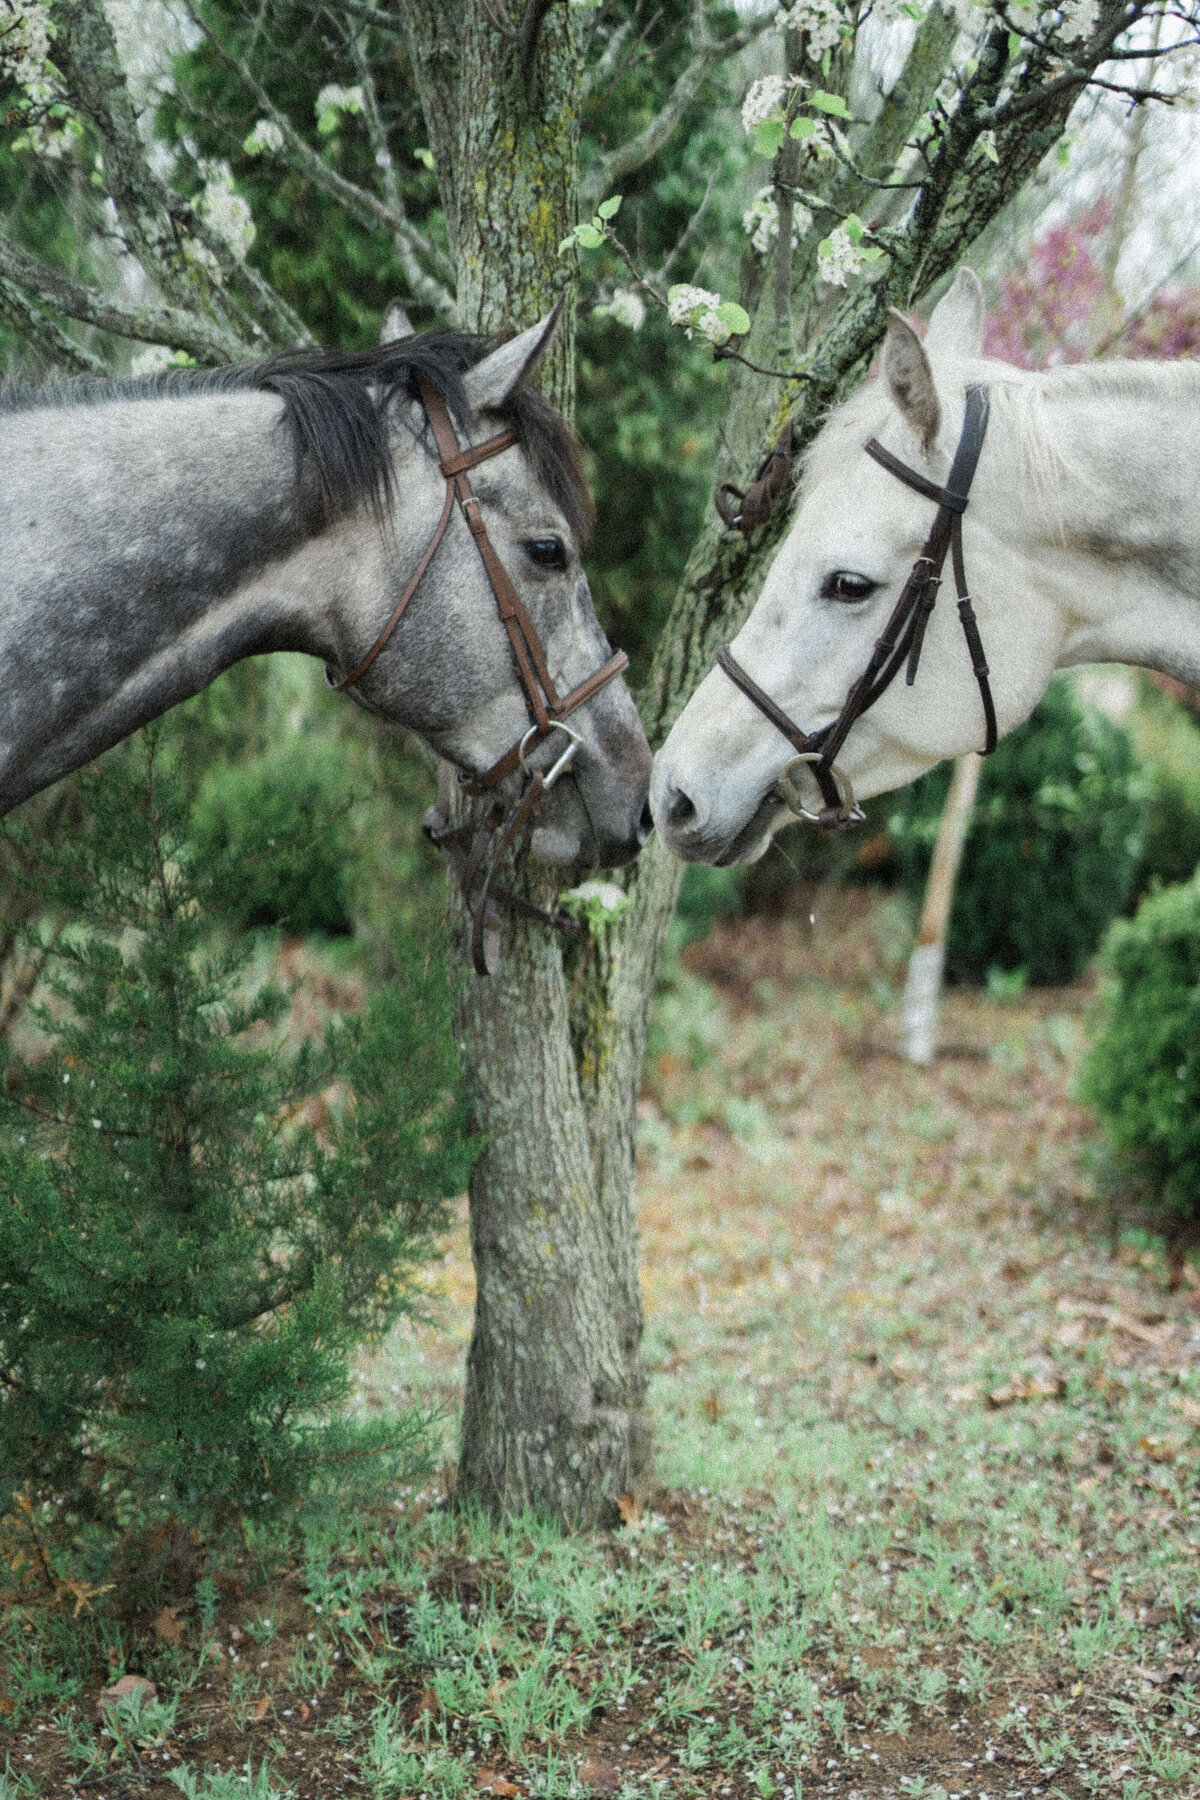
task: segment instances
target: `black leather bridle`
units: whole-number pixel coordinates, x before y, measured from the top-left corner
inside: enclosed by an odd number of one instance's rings
[[[997,727],[986,659],[966,580],[962,541],[962,520],[987,428],[990,401],[985,386],[967,386],[964,423],[947,482],[942,488],[889,452],[873,437],[863,446],[870,457],[912,489],[938,504],[930,533],[861,677],[851,686],[836,720],[814,732],[806,734],[751,678],[724,644],[718,652],[717,664],[799,752],[783,772],[775,791],[794,812],[827,827],[844,827],[862,822],[864,815],[836,758],[854,724],[877,702],[906,663],[906,684],[914,685],[926,630],[936,602],[947,552],[951,555],[959,616],[983,704],[985,727],[984,756],[996,748]],[[808,767],[825,803],[816,813],[803,806],[794,779],[798,763]]]
[[[444,764],[438,802],[426,815],[423,827],[457,878],[472,922],[472,961],[478,975],[493,974],[498,964],[500,919],[496,902],[563,931],[577,928],[569,913],[542,908],[510,889],[497,886],[494,880],[506,852],[516,850],[538,814],[543,796],[568,769],[582,740],[565,720],[628,667],[628,656],[621,650],[564,696],[557,693],[537,631],[488,534],[479,502],[468,479],[468,471],[518,443],[517,433],[510,428],[465,451],[460,446],[443,396],[424,376],[417,376],[418,391],[434,435],[446,488],[440,519],[392,613],[366,655],[351,674],[333,684],[339,693],[355,685],[373,664],[394,633],[444,537],[457,499],[484,567],[510,647],[531,722],[527,731],[481,775],[458,774],[458,786],[471,795],[486,795],[520,769],[528,779],[511,808],[495,799],[480,823],[451,824],[449,766]],[[530,770],[526,760],[530,751],[557,731],[568,742],[548,770]]]

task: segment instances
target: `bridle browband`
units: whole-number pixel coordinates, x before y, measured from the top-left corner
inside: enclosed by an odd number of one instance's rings
[[[716,657],[722,670],[797,749],[797,758],[784,770],[776,790],[793,812],[830,828],[859,824],[864,816],[836,759],[853,725],[878,701],[906,662],[906,685],[915,681],[927,626],[935,605],[947,552],[951,555],[959,615],[983,705],[985,724],[984,756],[996,749],[997,727],[986,659],[966,580],[962,541],[962,520],[987,428],[989,405],[987,388],[969,385],[963,427],[946,485],[941,487],[904,463],[873,438],[864,445],[866,453],[903,483],[937,504],[938,509],[928,536],[862,675],[850,688],[836,720],[812,733],[804,733],[747,673],[724,644]],[[817,814],[803,806],[793,777],[797,763],[809,767],[825,803]]]
[[[518,434],[510,428],[473,447],[461,449],[443,395],[424,375],[416,375],[418,389],[436,443],[446,488],[440,519],[388,621],[355,671],[333,685],[338,693],[357,685],[391,639],[444,537],[457,499],[484,567],[507,635],[532,724],[513,746],[480,775],[458,774],[459,788],[471,795],[487,794],[520,768],[529,780],[510,810],[497,799],[479,824],[451,825],[449,767],[444,764],[437,805],[426,814],[425,829],[458,879],[472,923],[472,960],[478,975],[494,973],[498,960],[500,919],[496,902],[562,930],[575,928],[569,913],[539,908],[520,894],[495,886],[494,879],[505,853],[516,847],[538,813],[543,796],[568,769],[582,740],[564,720],[628,667],[628,656],[621,650],[564,696],[558,694],[536,629],[487,533],[480,504],[468,479],[468,470],[518,444]],[[569,742],[548,771],[528,769],[527,754],[556,730],[565,733]]]

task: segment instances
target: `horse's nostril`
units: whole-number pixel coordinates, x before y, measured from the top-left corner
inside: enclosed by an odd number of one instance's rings
[[[690,797],[678,787],[672,786],[669,791],[664,810],[669,824],[673,827],[683,827],[692,822],[696,814],[696,809]]]
[[[637,837],[639,848],[643,847],[649,839],[654,829],[653,817],[648,799],[643,806],[637,829]]]

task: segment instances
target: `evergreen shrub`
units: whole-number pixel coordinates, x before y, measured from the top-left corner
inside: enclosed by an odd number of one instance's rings
[[[202,778],[188,827],[200,857],[210,868],[210,902],[225,907],[232,922],[247,926],[284,926],[292,932],[349,935],[353,929],[351,902],[355,858],[349,815],[356,793],[337,743],[290,732],[270,749],[237,762],[217,764]]]
[[[1130,719],[1130,731],[1145,771],[1147,792],[1145,840],[1138,878],[1138,889],[1145,889],[1156,881],[1165,884],[1188,881],[1200,863],[1200,725],[1190,710],[1151,686],[1148,679]]]
[[[1138,869],[1144,834],[1144,781],[1128,732],[1096,711],[1082,706],[1068,680],[1056,679],[1028,721],[1006,737],[985,763],[956,888],[948,936],[947,967],[952,979],[979,982],[992,970],[1024,970],[1032,983],[1055,984],[1076,978],[1097,948],[1108,925],[1129,899]],[[951,774],[946,763],[903,792],[889,822],[906,890],[919,901],[925,885]]]
[[[85,822],[69,844],[29,856],[44,904],[39,928],[50,950],[47,999],[31,1011],[42,1040],[36,1053],[7,1056],[0,1096],[0,1551],[19,1576],[75,1594],[175,1542],[219,1541],[223,1529],[264,1523],[281,1533],[299,1505],[420,1457],[421,1425],[411,1414],[358,1423],[347,1416],[353,1356],[413,1301],[413,1272],[445,1220],[444,1198],[464,1187],[472,1156],[443,969],[429,953],[356,1016],[332,1023],[319,1041],[288,1041],[285,994],[247,982],[248,941],[211,929],[211,895],[232,891],[234,854],[216,862],[188,842],[185,798],[147,734],[80,779]],[[247,839],[257,881],[271,860]]]
[[[1103,951],[1104,984],[1097,1032],[1081,1077],[1081,1094],[1095,1107],[1117,1157],[1143,1182],[1153,1206],[1177,1225],[1200,1219],[1200,878],[1161,889],[1146,897],[1134,918],[1114,923]]]

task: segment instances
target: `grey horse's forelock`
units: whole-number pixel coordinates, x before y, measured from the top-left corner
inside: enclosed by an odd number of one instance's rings
[[[137,379],[105,380],[84,377],[40,387],[13,386],[0,393],[0,410],[7,412],[99,404],[114,401],[263,390],[275,393],[283,402],[296,456],[298,487],[310,476],[316,484],[318,507],[300,507],[308,530],[320,530],[366,506],[382,517],[393,499],[391,438],[396,402],[418,400],[421,377],[431,382],[461,427],[472,418],[463,375],[497,347],[497,339],[462,332],[434,331],[357,352],[293,352],[262,361],[208,370],[170,370]],[[564,516],[578,545],[587,542],[595,516],[577,443],[562,416],[536,390],[518,389],[499,410],[499,416],[515,430],[535,476]]]

